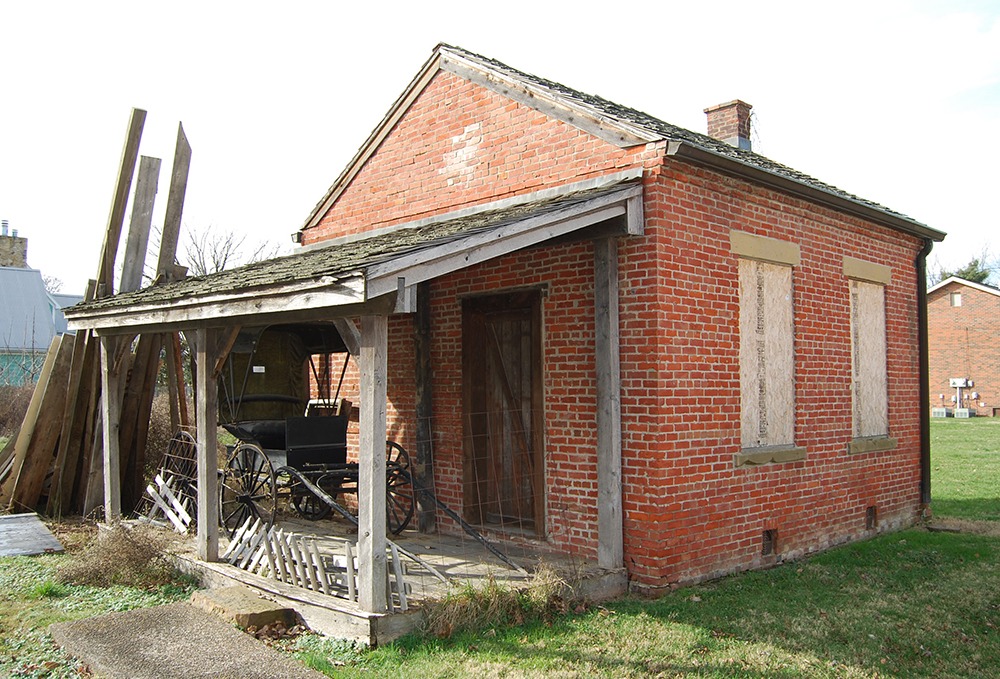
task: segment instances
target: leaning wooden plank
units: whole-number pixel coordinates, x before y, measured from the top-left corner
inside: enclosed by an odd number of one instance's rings
[[[57,451],[65,405],[74,345],[72,336],[64,335],[60,338],[59,350],[47,381],[35,424],[35,431],[31,439],[13,494],[12,503],[25,508],[35,509],[39,502],[45,480],[51,469]]]
[[[174,263],[176,250],[180,232],[183,207],[191,157],[191,148],[184,132],[182,124],[179,124],[176,142],[168,199],[161,236],[161,246],[156,271],[157,276],[165,273]]]
[[[47,382],[53,367],[62,337],[55,337],[52,342],[46,355],[40,375],[35,387],[15,442],[15,447],[11,469],[6,480],[0,490],[0,507],[9,508],[15,485],[26,456],[30,440],[33,435],[44,392],[44,386]]]
[[[177,490],[177,483],[174,477],[168,477],[164,482],[158,474],[156,479],[166,500],[169,500],[171,506],[175,512],[187,526],[191,524],[193,519],[186,507],[186,499],[182,500]]]
[[[352,547],[350,542],[345,542],[346,570],[346,575],[348,591],[348,598],[352,601],[357,601],[357,591],[356,574]]]
[[[233,563],[229,558],[238,552],[244,536],[250,528],[251,520],[253,518],[248,516],[242,525],[237,529],[225,551],[221,554],[221,559]]]
[[[20,430],[20,424],[10,437],[0,453],[0,485],[5,480],[12,466],[16,441]]]
[[[146,114],[144,110],[132,109],[125,142],[123,149],[104,241],[101,254],[97,279],[97,297],[104,297],[113,294],[113,282],[115,262],[119,245],[126,208]]]
[[[97,337],[91,337],[88,346],[88,358],[92,359],[94,367],[89,373],[89,394],[84,423],[85,427],[80,439],[80,468],[77,482],[74,492],[72,505],[81,515],[89,516],[94,507],[91,503],[96,501],[99,505],[103,500],[103,477],[98,477],[94,488],[91,487],[93,465],[101,466],[101,457],[94,458],[94,449],[102,444],[95,440],[102,428],[100,421],[101,381],[96,364],[97,358],[96,351]],[[90,348],[96,349],[92,354]]]
[[[119,434],[119,443],[122,456],[122,505],[124,511],[130,512],[141,498],[145,468],[145,453],[149,422],[160,359],[160,335],[140,335],[122,405],[121,427]]]
[[[390,543],[389,548],[391,552],[393,572],[395,581],[395,587],[398,599],[399,610],[403,612],[407,611],[408,607],[406,593],[406,584],[404,578],[404,572],[398,549],[395,544]],[[388,597],[391,601],[391,591]]]
[[[120,288],[122,292],[133,292],[141,287],[144,264],[147,252],[150,229],[161,161],[157,158],[141,156],[139,170],[122,271]]]
[[[35,389],[44,389],[34,425],[34,432],[28,444],[18,476],[11,493],[10,506],[34,511],[38,503],[45,478],[50,471],[57,447],[66,394],[66,387],[73,349],[72,338],[64,335],[57,338],[59,345],[52,368],[44,384],[40,383]]]
[[[104,395],[98,390],[98,396],[94,402],[95,411],[92,415],[92,420],[88,447],[84,453],[89,461],[86,477],[86,486],[85,491],[82,495],[83,504],[81,513],[85,516],[91,517],[97,509],[103,506],[104,498],[103,444],[103,426],[102,422],[103,402]]]
[[[63,508],[69,506],[69,499],[76,476],[80,449],[79,442],[73,439],[75,429],[77,438],[83,430],[83,419],[79,414],[79,404],[84,377],[84,367],[90,330],[79,330],[73,338],[73,349],[65,402],[58,447],[53,468],[53,481],[45,512],[50,516],[58,517],[62,515]],[[93,288],[89,287],[87,296],[92,296]]]
[[[186,532],[186,527],[181,519],[172,510],[167,500],[159,494],[153,486],[149,484],[146,491],[156,506],[161,512],[173,525],[177,532],[183,533]]]
[[[311,539],[309,543],[309,549],[311,553],[311,557],[315,568],[319,577],[320,585],[323,593],[328,595],[330,594],[329,581],[328,575],[325,568],[322,556],[318,548],[314,539]]]

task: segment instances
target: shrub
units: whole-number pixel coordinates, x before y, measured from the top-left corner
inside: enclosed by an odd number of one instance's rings
[[[74,560],[58,570],[57,580],[68,584],[104,587],[122,585],[143,588],[156,588],[185,579],[169,560],[168,552],[172,539],[171,535],[154,527],[116,523],[100,531],[95,537]]]
[[[481,587],[470,583],[456,587],[429,609],[426,618],[425,632],[443,639],[459,632],[474,632],[492,628],[523,624],[539,619],[548,620],[555,614],[565,613],[571,608],[563,595],[570,589],[566,582],[552,569],[543,564],[525,586],[518,587],[498,581],[491,575]],[[581,603],[573,608],[582,608]]]
[[[34,384],[20,386],[0,386],[0,437],[12,437],[22,422],[34,390]]]

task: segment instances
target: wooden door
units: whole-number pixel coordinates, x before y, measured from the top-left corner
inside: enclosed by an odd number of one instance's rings
[[[540,295],[537,290],[465,300],[463,311],[465,462],[464,466],[465,492],[463,503],[467,520],[473,523],[495,525],[505,528],[530,530],[541,535],[544,522],[541,350],[540,315]]]

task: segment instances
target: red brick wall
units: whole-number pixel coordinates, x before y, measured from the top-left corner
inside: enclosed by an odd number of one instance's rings
[[[308,242],[400,222],[642,164],[647,167],[645,202],[646,235],[619,241],[625,555],[633,584],[655,588],[765,564],[865,536],[865,508],[876,505],[882,530],[913,522],[919,506],[919,451],[915,257],[921,243],[915,239],[728,177],[668,160],[661,169],[652,159],[663,147],[650,146],[624,151],[448,74],[439,74],[321,223],[305,234]],[[545,410],[546,534],[551,546],[591,557],[596,554],[596,452],[592,245],[580,242],[520,251],[431,282],[435,490],[455,510],[462,507],[462,297],[524,286],[547,285],[543,301]],[[793,273],[795,317],[797,444],[807,449],[806,460],[736,469],[732,458],[739,450],[739,363],[737,259],[730,249],[730,228],[799,243],[803,260]],[[889,452],[851,455],[851,370],[848,282],[841,267],[844,254],[891,266],[893,277],[886,289],[891,434],[899,445]],[[390,324],[390,412],[398,416],[396,436],[412,447],[413,344],[409,318],[398,317]],[[477,144],[459,173],[453,151],[470,140],[462,134],[476,125]],[[760,556],[763,530],[778,530],[778,557]]]
[[[603,175],[656,156],[644,146],[622,150],[575,128],[446,72],[439,72],[421,94],[344,193],[316,227],[305,230],[302,237],[305,244],[413,220],[577,180]]]
[[[977,409],[977,415],[992,415],[995,408],[1000,409],[1000,351],[997,347],[997,341],[1000,336],[1000,293],[993,294],[957,283],[951,283],[928,294],[929,366],[929,387],[932,406],[953,407],[951,399],[957,391],[949,386],[949,378],[966,378],[974,380],[974,388],[962,392],[978,392],[980,398],[975,402],[971,400],[965,405]],[[950,295],[955,292],[962,293],[962,306],[951,307]]]
[[[777,529],[779,557],[794,556],[865,535],[865,508],[876,505],[882,529],[905,524],[915,519],[919,501],[919,450],[915,256],[920,245],[915,239],[735,180],[670,162],[646,194],[647,239],[659,257],[659,296],[652,310],[658,319],[658,398],[648,395],[650,351],[623,346],[625,465],[626,548],[633,582],[654,586],[761,565],[775,559],[760,556],[763,530]],[[739,451],[739,361],[737,257],[730,250],[729,228],[799,243],[802,263],[793,270],[796,368],[796,443],[808,450],[805,461],[734,468],[733,455]],[[890,434],[900,442],[894,451],[851,456],[845,451],[851,439],[851,364],[848,280],[842,275],[844,254],[890,265],[893,278],[886,290],[890,416]],[[623,283],[623,327],[644,308],[631,309],[630,284]]]

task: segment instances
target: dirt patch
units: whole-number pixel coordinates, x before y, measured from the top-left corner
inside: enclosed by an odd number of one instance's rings
[[[931,531],[956,532],[973,534],[994,537],[1000,537],[1000,522],[945,518],[937,518],[927,524],[926,528]]]

